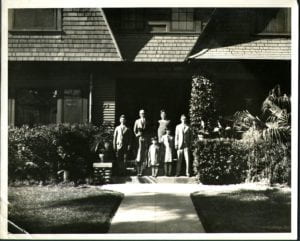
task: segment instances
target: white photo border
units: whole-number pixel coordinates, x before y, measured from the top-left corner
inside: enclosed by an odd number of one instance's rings
[[[1,157],[0,168],[1,172],[0,179],[0,195],[1,201],[0,212],[0,239],[71,239],[76,240],[81,239],[100,240],[98,239],[111,240],[118,240],[122,239],[127,240],[160,240],[164,239],[175,240],[230,240],[251,239],[255,240],[259,239],[280,240],[284,239],[297,240],[298,216],[297,218],[298,210],[298,37],[298,5],[296,0],[253,0],[249,1],[245,0],[187,0],[183,1],[177,0],[146,0],[142,1],[134,0],[52,0],[3,0],[1,11],[1,115]],[[177,234],[32,234],[28,235],[20,234],[8,234],[7,229],[7,217],[8,213],[7,206],[8,202],[7,198],[8,190],[8,133],[7,129],[8,125],[8,29],[8,9],[15,8],[67,8],[65,7],[86,8],[143,7],[243,7],[247,8],[258,7],[292,7],[292,59],[291,63],[292,73],[291,79],[292,121],[292,176],[291,185],[292,189],[291,220],[291,233],[231,233]]]

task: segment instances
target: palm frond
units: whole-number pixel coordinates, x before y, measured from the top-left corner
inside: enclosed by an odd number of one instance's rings
[[[234,126],[233,124],[234,129],[238,130],[239,131],[246,131],[255,124],[256,128],[261,129],[265,128],[265,124],[256,116],[254,116],[247,110],[242,110],[244,111],[239,111],[235,113],[233,117],[234,119]]]
[[[291,105],[289,96],[285,94],[281,95],[281,90],[279,85],[276,85],[269,93],[265,100],[264,100],[261,108],[263,113],[264,114],[268,114],[268,112],[273,112],[277,109],[286,109],[288,112],[290,109],[290,105]]]
[[[291,130],[289,126],[284,127],[280,127],[277,125],[273,123],[272,126],[270,126],[262,131],[262,136],[264,140],[269,141],[275,142],[277,143],[281,143],[285,142],[290,139],[291,131]]]

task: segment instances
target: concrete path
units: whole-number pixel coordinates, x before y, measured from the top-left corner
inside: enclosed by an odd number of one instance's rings
[[[193,205],[190,195],[193,192],[199,190],[199,185],[195,184],[151,184],[151,182],[143,182],[149,184],[140,184],[140,180],[136,180],[133,178],[130,182],[130,184],[114,184],[102,186],[102,189],[112,190],[124,193],[125,196],[119,208],[112,221],[109,233],[203,233],[205,231]]]

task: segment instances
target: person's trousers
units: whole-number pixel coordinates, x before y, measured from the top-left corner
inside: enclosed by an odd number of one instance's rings
[[[172,170],[172,163],[170,162],[168,162],[164,164],[164,174],[167,176],[171,176]]]
[[[127,157],[127,152],[126,148],[122,147],[122,148],[117,150],[116,153],[117,160],[116,161],[115,171],[117,175],[124,175],[125,173],[125,164]]]
[[[177,155],[178,159],[177,162],[176,175],[179,176],[181,171],[181,167],[183,158],[185,159],[186,167],[186,171],[185,171],[187,176],[189,176],[189,165],[190,161],[189,154],[189,148],[185,148],[177,150]]]

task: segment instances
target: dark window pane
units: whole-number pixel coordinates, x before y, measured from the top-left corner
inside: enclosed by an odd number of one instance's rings
[[[56,99],[57,95],[57,91],[52,89],[19,89],[16,94],[16,125],[20,126],[25,124],[31,126],[35,124],[45,124],[56,123],[57,105],[57,101]]]
[[[122,9],[121,12],[121,17],[120,22],[121,20],[121,24],[120,26],[122,30],[126,30],[139,31],[144,29],[144,14],[143,9]]]
[[[55,29],[57,28],[57,10],[53,9],[15,9],[14,11],[13,28],[16,29],[25,29],[32,30],[36,29],[40,30]]]
[[[172,21],[171,26],[172,30],[179,31],[193,31],[194,29],[194,10],[191,8],[173,8],[172,11]]]
[[[82,91],[79,89],[65,89],[64,92],[64,106],[63,121],[67,123],[81,123],[83,119],[84,113],[84,108],[83,106],[84,104],[82,96]]]

